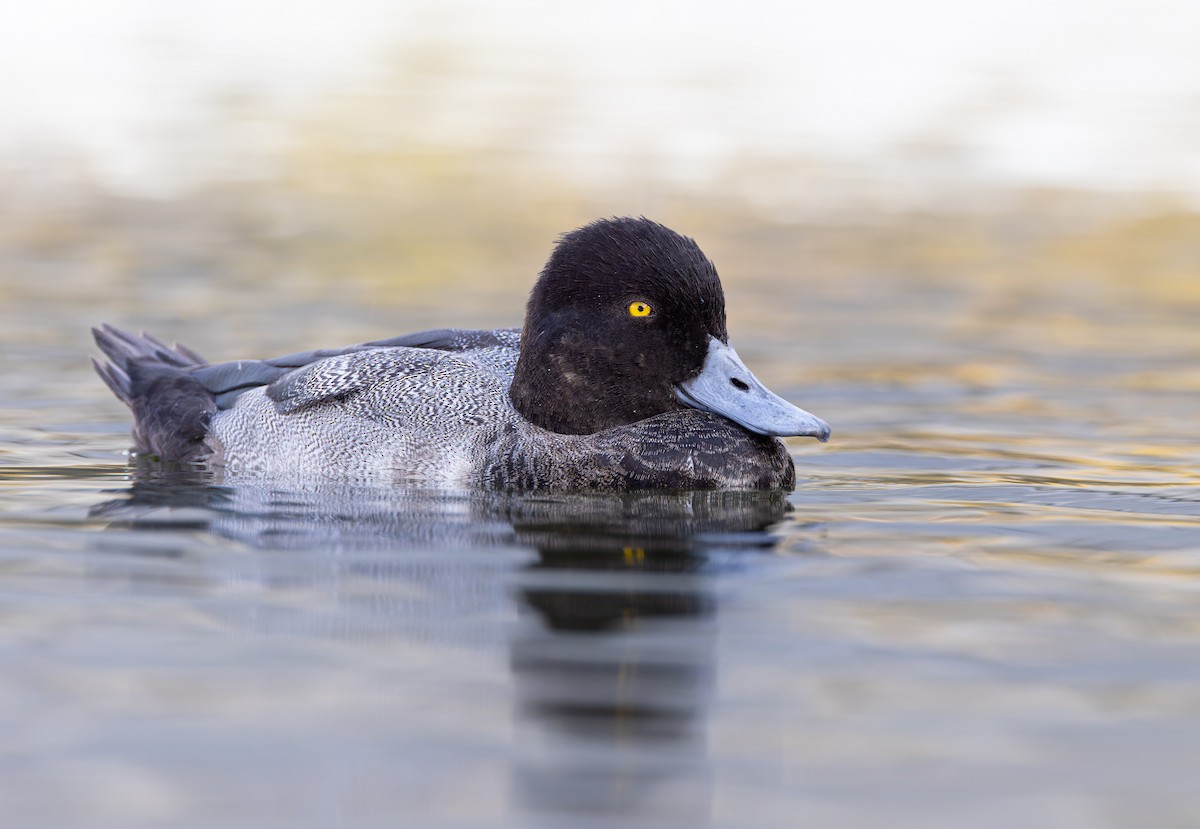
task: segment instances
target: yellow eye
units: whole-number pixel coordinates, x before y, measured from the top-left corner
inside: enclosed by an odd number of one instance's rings
[[[642,301],[635,301],[628,306],[628,313],[634,317],[648,317],[653,311],[652,307],[647,303]]]

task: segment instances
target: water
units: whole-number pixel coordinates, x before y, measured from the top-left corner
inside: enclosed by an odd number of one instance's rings
[[[1150,271],[1117,279],[1094,262],[1062,270],[1039,254],[1008,260],[999,276],[963,260],[905,259],[892,250],[834,255],[846,237],[868,245],[872,230],[823,234],[810,228],[700,238],[725,275],[734,344],[762,380],[834,425],[832,443],[792,442],[800,479],[791,495],[527,496],[330,487],[291,491],[171,475],[126,464],[127,416],[86,366],[86,326],[104,320],[177,337],[216,359],[277,353],[445,324],[511,325],[529,283],[516,281],[478,299],[449,285],[380,303],[351,283],[306,283],[292,271],[221,260],[198,273],[154,263],[102,280],[89,256],[5,254],[0,311],[0,493],[0,814],[17,826],[599,826],[1190,827],[1200,822],[1200,647],[1199,332],[1194,284]]]

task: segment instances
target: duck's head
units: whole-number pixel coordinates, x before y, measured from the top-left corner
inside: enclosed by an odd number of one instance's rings
[[[715,412],[756,433],[775,436],[806,435],[827,441],[831,429],[824,421],[773,394],[756,379],[728,343],[723,292],[716,270],[694,241],[648,219],[620,218],[597,221],[562,236],[531,294],[521,338],[520,356],[509,396],[524,418],[543,428],[560,433],[588,434],[687,407]]]

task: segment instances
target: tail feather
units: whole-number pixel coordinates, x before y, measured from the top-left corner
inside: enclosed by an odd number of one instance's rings
[[[191,374],[193,370],[206,364],[198,354],[178,344],[172,347],[147,334],[137,336],[105,324],[92,330],[96,343],[111,362],[92,360],[97,373],[115,395],[130,407],[134,416],[133,434],[135,451],[156,455],[168,461],[194,461],[207,456],[210,451],[204,440],[212,414],[216,411],[216,404],[212,394]]]
[[[173,344],[172,350],[185,359],[198,366],[206,365],[208,361],[194,351],[179,342]]]
[[[119,367],[107,362],[103,362],[93,357],[91,360],[93,367],[97,373],[114,394],[127,405],[131,405],[132,393],[130,379],[127,373]]]
[[[184,368],[207,364],[206,360],[191,350],[177,343],[172,348],[153,336],[143,332],[139,337],[107,324],[103,324],[98,328],[93,328],[92,332],[98,346],[113,362],[123,368],[130,362],[136,360],[140,361],[153,360],[168,365]]]

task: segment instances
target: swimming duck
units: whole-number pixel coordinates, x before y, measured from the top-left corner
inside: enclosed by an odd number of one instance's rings
[[[770,392],[749,371],[728,342],[723,291],[716,270],[694,241],[646,218],[613,218],[591,223],[561,236],[530,295],[523,328],[486,331],[449,329],[422,332],[338,349],[303,352],[267,360],[210,364],[190,349],[103,325],[92,333],[110,362],[92,361],[107,385],[134,413],[134,451],[177,462],[201,462],[235,476],[299,479],[395,480],[430,487],[521,490],[740,489],[790,489],[794,484],[794,462],[777,436],[830,437],[827,423]]]

